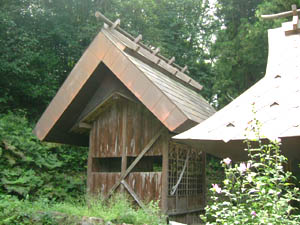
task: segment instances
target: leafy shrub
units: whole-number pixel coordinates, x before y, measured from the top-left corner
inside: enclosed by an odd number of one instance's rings
[[[224,169],[220,163],[220,159],[208,154],[207,154],[206,172],[206,188],[209,189],[212,185],[213,184],[217,183],[223,180],[225,176]],[[207,203],[208,204],[212,204],[210,203],[214,201],[212,198],[212,192],[207,192],[207,197],[206,195]]]
[[[23,225],[31,224],[29,211],[32,207],[28,204],[24,204],[24,201],[19,201],[16,197],[7,195],[0,195],[0,225],[4,225],[8,224],[10,225],[25,224]],[[26,203],[28,203],[27,200]]]
[[[255,138],[251,140],[247,140],[248,148],[247,147],[249,161],[238,164],[233,164],[229,158],[224,159],[222,162],[225,172],[225,179],[222,187],[214,183],[212,189],[214,202],[210,205],[206,207],[206,215],[200,217],[208,224],[300,224],[300,215],[297,215],[296,208],[292,206],[292,203],[299,202],[299,190],[292,182],[294,178],[290,171],[284,171],[284,166],[287,162],[287,158],[280,154],[280,139],[269,140],[268,144],[262,144],[262,138],[259,134],[259,122],[254,119],[254,125],[251,125],[250,130],[254,132]]]
[[[33,199],[40,195],[50,199],[62,200],[84,194],[85,190],[85,182],[86,178],[85,174],[87,155],[87,150],[84,148],[73,148],[56,144],[42,143],[32,134],[32,127],[27,120],[24,113],[9,113],[5,115],[0,115],[0,193],[4,193],[17,196],[22,199],[28,196]]]

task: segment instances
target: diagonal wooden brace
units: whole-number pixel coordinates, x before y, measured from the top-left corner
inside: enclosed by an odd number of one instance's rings
[[[145,205],[143,203],[139,198],[134,191],[128,184],[125,180],[122,180],[121,182],[130,194],[142,209],[146,209]]]
[[[111,189],[105,198],[106,199],[108,199],[118,187],[122,182],[128,175],[131,171],[141,159],[149,150],[158,139],[163,132],[164,128],[162,128],[149,142],[141,152],[127,169],[125,172]]]

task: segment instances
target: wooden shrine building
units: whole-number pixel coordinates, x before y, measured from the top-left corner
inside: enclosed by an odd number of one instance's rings
[[[212,115],[215,111],[199,93],[202,86],[185,74],[186,69],[174,64],[174,58],[168,59],[159,54],[159,49],[152,50],[141,43],[141,36],[134,38],[118,27],[118,20],[114,24],[99,14],[106,22],[104,27],[95,38],[77,63],[36,125],[34,133],[41,140],[83,146],[89,146],[88,171],[88,177],[87,186],[90,193],[99,194],[108,197],[116,191],[126,190],[141,207],[150,200],[160,200],[160,205],[163,211],[177,220],[190,221],[188,214],[198,212],[205,206],[205,154],[199,149],[183,144],[178,144],[171,139],[172,135],[189,129]]]

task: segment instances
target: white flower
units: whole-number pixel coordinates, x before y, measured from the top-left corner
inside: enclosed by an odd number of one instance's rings
[[[247,163],[247,166],[243,161],[243,164],[242,162],[238,168],[237,168],[240,173],[242,174],[251,167],[251,164],[249,163]]]
[[[219,194],[223,191],[222,190],[218,185],[219,184],[212,184],[213,188],[213,190]]]
[[[252,211],[251,214],[252,216],[256,216],[257,215],[255,211]]]
[[[227,165],[229,165],[231,163],[231,159],[227,157],[228,158],[226,158],[222,161]]]
[[[250,173],[247,177],[247,181],[250,183],[253,181],[252,176]]]

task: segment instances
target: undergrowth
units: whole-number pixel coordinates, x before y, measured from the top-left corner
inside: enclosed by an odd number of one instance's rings
[[[33,200],[42,196],[51,200],[62,201],[85,194],[87,155],[87,148],[72,147],[70,146],[40,142],[34,135],[32,131],[33,124],[28,122],[25,111],[16,113],[0,114],[0,193],[17,196],[20,200],[29,196]]]
[[[100,198],[90,198],[86,200],[83,199],[75,201],[56,202],[52,202],[47,199],[42,199],[32,202],[26,199],[22,200],[18,200],[16,197],[7,195],[0,195],[0,225],[26,224],[54,224],[58,223],[52,213],[60,213],[63,215],[68,215],[70,219],[64,221],[64,224],[73,224],[79,221],[84,217],[95,217],[102,218],[106,222],[110,222],[114,224],[120,224],[124,223],[133,224],[151,224],[156,225],[161,224],[165,224],[165,217],[161,214],[158,206],[158,202],[151,202],[143,209],[135,207],[129,199],[123,195],[119,194],[110,199],[109,201],[105,202]]]

